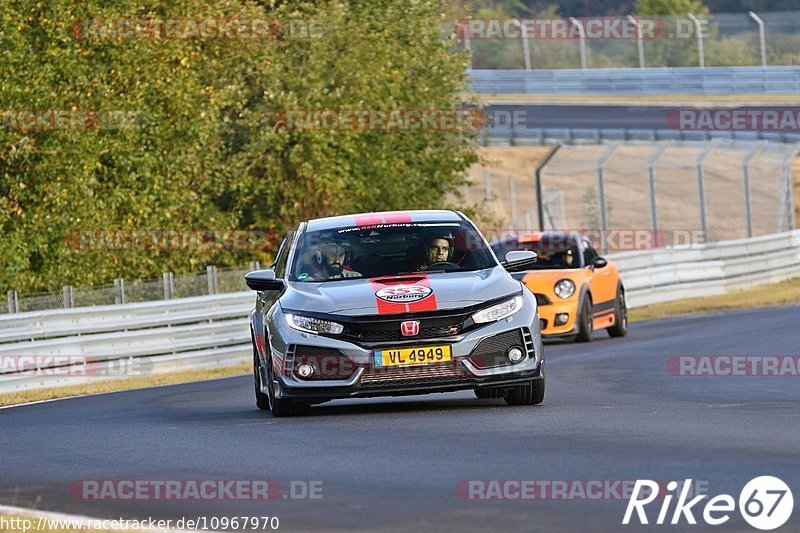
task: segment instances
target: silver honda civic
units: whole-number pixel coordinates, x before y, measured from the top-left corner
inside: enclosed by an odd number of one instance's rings
[[[250,319],[257,407],[280,417],[307,413],[310,405],[340,398],[417,394],[472,389],[478,398],[503,398],[509,405],[532,405],[542,403],[545,393],[545,372],[537,306],[534,295],[508,272],[528,270],[536,260],[536,253],[524,251],[509,252],[501,264],[480,232],[464,214],[454,211],[435,210],[357,214],[301,222],[284,238],[271,268],[247,273],[246,284],[258,294]]]

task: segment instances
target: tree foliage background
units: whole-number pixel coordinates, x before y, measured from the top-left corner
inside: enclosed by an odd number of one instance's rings
[[[443,207],[446,195],[460,188],[465,171],[476,159],[472,134],[443,131],[316,131],[281,128],[274,121],[281,111],[294,109],[405,110],[454,109],[463,103],[466,56],[453,53],[452,43],[443,37],[441,7],[435,2],[388,0],[289,2],[122,0],[115,1],[47,2],[28,1],[6,2],[0,17],[0,100],[3,110],[89,110],[99,112],[101,127],[90,131],[23,131],[5,126],[0,134],[0,287],[29,291],[101,284],[118,277],[132,279],[199,270],[206,264],[245,264],[254,254],[190,250],[141,250],[119,251],[78,249],[69,238],[79,231],[115,229],[265,229],[282,232],[303,218],[370,210]],[[278,34],[268,39],[187,39],[183,40],[87,39],[73,33],[74,24],[86,19],[188,18],[314,20],[321,32],[317,39]],[[103,124],[107,117],[126,117],[122,124]]]

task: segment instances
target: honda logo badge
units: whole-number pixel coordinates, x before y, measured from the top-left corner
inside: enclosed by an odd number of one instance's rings
[[[415,336],[419,334],[419,327],[420,321],[405,321],[401,323],[401,332],[403,336]]]

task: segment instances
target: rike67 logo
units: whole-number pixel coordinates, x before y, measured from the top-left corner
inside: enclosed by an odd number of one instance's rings
[[[762,530],[773,530],[785,524],[792,514],[794,502],[791,490],[781,479],[771,476],[760,476],[749,481],[742,490],[738,499],[738,509],[745,521],[753,527]],[[693,481],[689,478],[683,484],[674,509],[669,520],[670,510],[674,495],[678,494],[679,484],[675,480],[667,484],[667,493],[663,498],[655,524],[662,525],[668,523],[675,525],[685,520],[688,524],[697,524],[694,512],[700,513],[700,503],[708,495],[698,495],[689,500],[689,492]],[[660,496],[658,482],[650,480],[637,480],[630,498],[622,523],[626,525],[630,523],[635,511],[640,524],[646,525],[650,523],[645,508]],[[702,508],[702,518],[706,524],[714,526],[726,523],[737,508],[737,503],[732,495],[722,494],[709,499]]]

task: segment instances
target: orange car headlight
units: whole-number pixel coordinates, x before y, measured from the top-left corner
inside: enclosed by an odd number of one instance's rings
[[[574,294],[576,287],[574,282],[568,279],[562,279],[557,282],[554,287],[554,291],[557,296],[563,299],[568,299]]]

